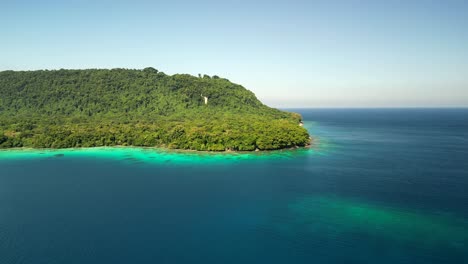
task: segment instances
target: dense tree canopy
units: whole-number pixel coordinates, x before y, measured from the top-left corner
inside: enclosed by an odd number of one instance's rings
[[[309,136],[306,130],[298,125],[301,117],[297,114],[280,111],[263,105],[253,93],[238,85],[217,76],[196,77],[185,74],[167,75],[153,68],[146,68],[142,70],[114,69],[108,70],[99,70],[13,71],[0,71],[0,148],[24,147],[53,148],[86,147],[123,145],[140,146],[152,146],[185,149],[218,151],[229,150],[267,150],[303,146],[309,143]],[[202,95],[209,98],[206,105]]]

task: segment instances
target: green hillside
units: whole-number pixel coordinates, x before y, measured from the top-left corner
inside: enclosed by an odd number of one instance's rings
[[[152,68],[142,70],[115,69],[109,70],[94,69],[90,70],[26,71],[0,71],[0,148],[26,147],[47,148],[89,147],[122,145],[217,151],[232,150],[249,151],[257,149],[266,150],[303,146],[309,143],[309,136],[306,130],[299,126],[300,115],[277,110],[266,106],[259,101],[252,92],[223,78],[206,76],[197,77],[185,74],[167,75]]]

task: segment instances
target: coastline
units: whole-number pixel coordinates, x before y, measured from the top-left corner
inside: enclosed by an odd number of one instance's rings
[[[130,150],[135,149],[148,150],[152,150],[156,152],[167,152],[185,154],[245,154],[260,154],[278,152],[282,152],[300,150],[310,149],[313,145],[312,143],[305,146],[296,146],[287,148],[267,150],[241,151],[234,150],[214,151],[204,151],[188,149],[175,149],[164,147],[156,147],[134,146],[126,146],[122,145],[108,146],[84,147],[62,148],[38,148],[26,147],[4,148],[0,148],[0,152],[15,151],[53,151],[57,152],[62,151],[78,151],[82,150],[115,149],[126,149]]]
[[[55,149],[20,148],[0,149],[0,162],[11,160],[17,161],[30,160],[71,159],[75,158],[93,160],[91,161],[108,160],[133,164],[147,163],[152,164],[183,165],[228,164],[250,161],[283,160],[319,153],[313,148],[308,147],[268,151],[232,152],[215,152],[184,150],[176,150],[164,148],[145,147],[115,146],[110,147],[75,148]]]
[[[184,149],[170,148],[162,146],[149,147],[143,146],[133,146],[117,145],[107,146],[85,147],[59,148],[42,148],[24,147],[4,148],[0,148],[0,151],[16,150],[23,151],[31,150],[32,151],[38,151],[42,150],[46,151],[50,151],[71,150],[96,149],[105,148],[115,148],[117,149],[122,148],[133,149],[131,148],[141,149],[145,149],[159,151],[177,152],[188,153],[237,153],[241,154],[254,153],[263,153],[283,151],[288,151],[300,149],[309,149],[313,144],[314,140],[311,136],[308,144],[304,146],[294,146],[286,148],[274,149],[263,150],[241,151],[228,149],[221,151],[198,150],[188,149]]]

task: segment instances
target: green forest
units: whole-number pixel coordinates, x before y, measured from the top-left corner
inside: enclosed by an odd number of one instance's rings
[[[310,138],[307,130],[298,125],[302,117],[298,114],[281,111],[262,104],[251,91],[218,76],[178,74],[168,75],[153,68],[146,68],[142,70],[120,69],[59,70],[22,71],[0,71],[0,148],[30,147],[35,148],[63,148],[113,146],[134,146],[157,147],[206,151],[237,151],[270,150],[309,145]]]

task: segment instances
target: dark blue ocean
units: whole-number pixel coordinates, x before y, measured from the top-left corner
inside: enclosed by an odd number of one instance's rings
[[[111,263],[387,263],[468,263],[468,109],[293,109],[302,114],[307,128],[314,139],[311,149],[242,156],[232,159],[225,155],[197,154],[154,154],[149,150],[123,150],[69,151],[17,153],[22,150],[0,153],[0,264]]]

